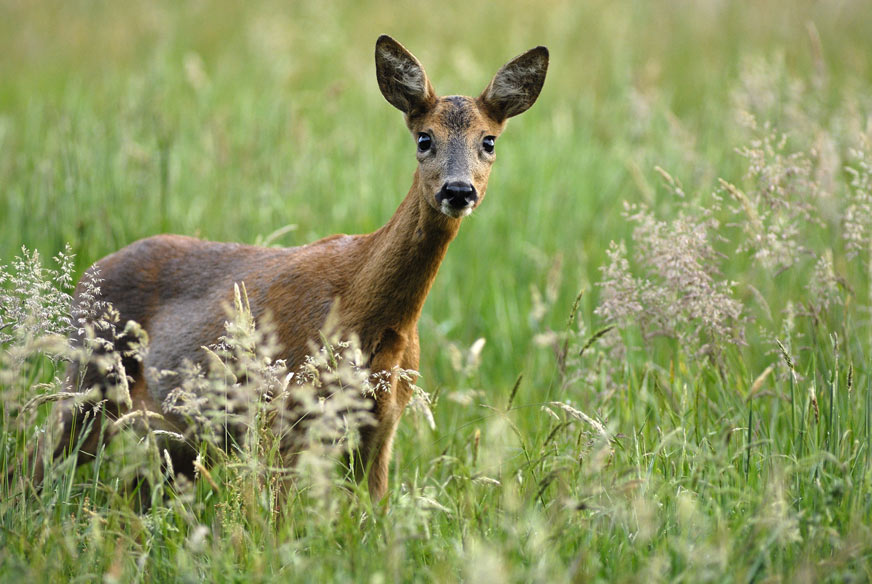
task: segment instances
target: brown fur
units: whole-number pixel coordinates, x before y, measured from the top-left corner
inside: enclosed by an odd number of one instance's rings
[[[223,332],[223,306],[230,302],[234,282],[244,282],[256,318],[271,314],[284,357],[292,368],[302,363],[335,301],[339,300],[339,330],[357,336],[373,372],[418,368],[419,350],[417,324],[424,302],[450,243],[457,233],[462,219],[443,213],[435,196],[450,180],[465,181],[477,190],[476,207],[483,200],[494,155],[481,148],[484,136],[500,136],[506,118],[526,110],[537,98],[547,67],[547,51],[541,46],[505,65],[480,97],[437,97],[420,63],[391,37],[381,36],[375,46],[378,83],[387,101],[403,111],[413,138],[423,131],[432,137],[432,149],[417,154],[419,164],[407,196],[388,223],[373,233],[362,235],[334,235],[299,248],[279,249],[205,241],[177,235],[158,235],[134,243],[99,261],[102,295],[119,311],[122,323],[134,319],[148,332],[150,343],[144,363],[127,362],[133,406],[162,413],[176,429],[183,430],[184,420],[162,411],[160,406],[172,388],[172,381],[149,372],[178,369],[184,360],[203,362],[203,346],[215,343]],[[412,394],[409,383],[393,378],[390,391],[377,393],[374,408],[377,425],[362,430],[361,460],[368,471],[368,488],[374,500],[382,497],[387,489],[391,445],[400,417]],[[80,460],[94,456],[100,436],[79,434],[89,406],[81,410],[61,402],[56,411],[60,430],[53,456],[58,456],[83,437]],[[85,372],[85,386],[109,383],[91,371]],[[42,481],[42,456],[37,452],[33,477]],[[122,405],[109,404],[107,411],[111,417],[127,411]],[[79,371],[73,366],[68,378],[75,379]]]

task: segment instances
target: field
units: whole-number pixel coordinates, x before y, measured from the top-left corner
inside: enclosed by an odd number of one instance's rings
[[[216,2],[0,1],[0,476],[6,477],[41,432],[71,353],[61,342],[70,285],[95,260],[139,238],[167,231],[216,240],[294,246],[334,233],[368,233],[387,221],[408,190],[415,165],[414,145],[398,112],[383,100],[374,77],[373,48],[377,35],[388,32],[418,56],[440,94],[478,94],[506,60],[540,43],[550,48],[551,64],[542,95],[500,138],[486,201],[463,225],[447,256],[421,317],[421,386],[431,403],[406,412],[396,438],[387,502],[376,505],[329,452],[305,467],[290,494],[280,488],[269,438],[215,459],[193,482],[171,481],[152,436],[129,433],[77,471],[68,459],[54,465],[41,492],[0,480],[0,581],[5,582],[334,582],[866,582],[872,579],[872,11],[864,1],[516,1],[496,3]],[[124,485],[139,475],[153,478],[147,513]]]

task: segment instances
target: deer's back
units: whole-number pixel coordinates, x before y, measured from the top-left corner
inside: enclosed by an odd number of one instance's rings
[[[177,383],[170,377],[157,377],[159,371],[178,371],[186,360],[203,364],[205,355],[202,347],[215,344],[224,333],[227,307],[232,305],[234,283],[245,283],[253,315],[258,319],[271,318],[275,326],[283,357],[294,367],[308,354],[308,340],[315,340],[336,296],[342,296],[347,280],[348,251],[359,243],[359,236],[333,236],[306,246],[291,248],[267,248],[231,243],[221,243],[174,235],[159,235],[135,242],[97,262],[101,299],[110,302],[119,313],[121,328],[129,319],[138,322],[149,334],[149,348],[142,367],[151,397],[160,403]],[[82,283],[75,296],[80,302]]]

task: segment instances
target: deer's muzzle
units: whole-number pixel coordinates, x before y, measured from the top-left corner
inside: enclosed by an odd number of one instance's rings
[[[475,188],[472,184],[460,181],[450,181],[445,183],[436,196],[436,200],[443,213],[453,217],[459,217],[467,214],[471,211],[478,199],[478,196]]]

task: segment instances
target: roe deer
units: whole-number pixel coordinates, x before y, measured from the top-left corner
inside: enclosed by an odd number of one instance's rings
[[[338,329],[357,338],[371,372],[390,372],[396,368],[417,370],[419,359],[418,320],[437,271],[463,219],[483,201],[494,156],[494,145],[508,118],[524,112],[535,102],[543,85],[548,64],[548,49],[536,47],[505,64],[478,97],[437,96],[419,60],[390,36],[380,36],[375,47],[376,74],[380,90],[387,101],[402,112],[415,143],[418,164],[409,192],[387,224],[370,235],[333,235],[304,246],[285,249],[212,242],[176,235],[159,235],[137,241],[95,263],[101,276],[99,300],[110,302],[120,316],[120,322],[135,321],[148,333],[149,345],[143,363],[124,358],[134,407],[160,413],[177,430],[184,429],[185,420],[161,408],[173,385],[155,372],[179,369],[184,360],[204,362],[203,347],[215,344],[223,333],[224,305],[232,303],[234,282],[244,282],[255,319],[271,314],[282,357],[292,370],[302,363],[336,301]],[[361,430],[359,458],[364,463],[370,496],[377,501],[386,493],[393,436],[412,391],[409,381],[390,373],[390,388],[371,397],[375,424]],[[52,457],[58,457],[78,444],[80,462],[92,458],[107,437],[85,423],[88,408],[58,401],[54,414],[59,420],[58,442],[53,445]],[[66,385],[83,378],[82,388],[101,386],[104,395],[113,382],[93,367],[70,365]],[[193,453],[172,452],[175,472],[192,472]],[[43,449],[51,446],[39,444],[32,465],[33,479],[38,485],[43,480]],[[128,405],[108,402],[105,415],[118,416],[131,410]],[[82,302],[84,280],[77,287],[73,303]]]

